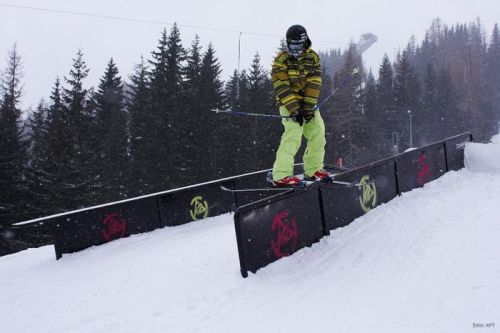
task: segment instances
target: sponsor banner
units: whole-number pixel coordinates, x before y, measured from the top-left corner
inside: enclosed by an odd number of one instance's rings
[[[242,276],[246,277],[248,271],[255,272],[259,269],[279,259],[290,255],[298,250],[319,240],[323,235],[322,217],[319,202],[319,192],[315,187],[307,190],[282,193],[239,208],[235,214],[235,224]]]
[[[334,178],[337,180],[359,183],[360,187],[348,187],[332,184],[321,185],[320,190],[325,222],[326,232],[349,224],[355,219],[381,204],[389,201],[398,195],[395,173],[395,160],[391,158],[371,165],[365,166],[346,173],[340,174]]]
[[[158,196],[158,201],[161,223],[162,226],[175,226],[230,212],[235,210],[233,194],[231,193],[222,191],[219,186],[223,185],[229,187],[233,187],[233,181],[228,181],[224,182],[218,182],[172,192]]]
[[[57,260],[61,257],[63,253],[70,253],[82,250],[92,246],[99,245],[120,238],[139,233],[151,231],[160,227],[156,198],[152,197],[129,202],[102,207],[70,214],[55,218],[54,227],[54,243]]]
[[[445,141],[446,149],[446,155],[448,170],[458,170],[464,167],[464,151],[466,143],[472,141],[472,137],[470,133],[465,133],[455,137],[450,138]]]
[[[255,213],[260,218],[268,219],[269,211],[277,214],[289,206],[291,210],[279,216],[279,221],[285,221],[290,216],[299,216],[294,221],[314,220],[310,230],[321,230],[321,218],[324,213],[324,233],[345,225],[381,203],[389,201],[398,193],[411,190],[437,178],[448,170],[456,170],[463,167],[463,149],[466,142],[472,141],[472,136],[467,132],[442,142],[404,153],[394,158],[374,163],[336,176],[338,180],[359,182],[366,185],[361,187],[321,186],[320,190],[315,188],[304,191],[282,193],[277,195],[273,191],[231,193],[220,190],[220,184],[230,188],[259,188],[267,186],[265,171],[233,177],[222,180],[181,189],[128,200],[45,218],[22,222],[2,236],[10,241],[29,239],[31,244],[45,245],[54,241],[58,259],[64,253],[74,252],[132,234],[150,231],[163,226],[174,226],[230,212],[243,205],[262,207],[270,206],[268,210],[257,209],[254,213],[245,206],[239,212],[244,223],[236,223],[236,228],[241,228],[248,237],[254,230],[259,232],[257,220],[252,220]],[[255,271],[262,262],[277,260],[253,258],[251,253],[249,270]],[[294,251],[308,242],[299,239]],[[247,253],[252,244],[245,244],[247,252],[240,251],[240,255]],[[273,252],[289,255],[289,250]],[[288,224],[276,222],[285,230]],[[296,172],[300,173],[301,165],[296,165]],[[276,200],[284,196],[292,200]],[[293,222],[289,234],[294,235]],[[273,248],[282,248],[277,242]],[[296,222],[299,232],[301,222]],[[393,166],[397,166],[397,177]],[[306,232],[304,239],[310,239]],[[256,243],[260,236],[256,235]]]
[[[410,151],[405,153],[397,157],[396,161],[397,165],[397,172],[399,188],[401,193],[404,192],[409,191],[415,188],[424,186],[425,184],[438,178],[446,172],[445,146],[443,142]]]
[[[0,227],[0,256],[20,251],[32,247],[39,247],[53,244],[53,238],[52,223],[46,222],[48,223],[38,223],[22,226],[12,226]]]

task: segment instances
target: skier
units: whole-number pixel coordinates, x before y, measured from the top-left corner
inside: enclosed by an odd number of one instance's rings
[[[322,84],[320,62],[318,54],[311,49],[311,42],[304,27],[300,25],[293,25],[286,31],[286,42],[287,48],[279,53],[273,62],[271,75],[277,101],[279,105],[279,111],[282,116],[289,116],[293,118],[283,119],[284,130],[273,167],[271,184],[276,187],[299,186],[303,183],[298,177],[293,176],[293,166],[295,156],[301,145],[302,135],[307,139],[307,146],[303,157],[304,167],[304,181],[332,181],[331,177],[323,168],[326,141],[325,136],[325,127],[324,122],[320,114],[319,109],[315,110]]]

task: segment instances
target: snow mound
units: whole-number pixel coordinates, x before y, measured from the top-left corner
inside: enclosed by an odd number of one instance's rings
[[[436,180],[377,207],[345,227],[334,230],[317,244],[267,266],[245,279],[240,276],[232,213],[177,227],[170,227],[123,239],[65,256],[56,262],[52,247],[31,249],[0,258],[0,312],[2,316],[1,331],[10,333],[39,332],[135,333],[140,332],[341,332],[428,333],[497,331],[500,320],[500,266],[497,261],[500,250],[500,212],[497,201],[500,196],[499,141],[486,145],[470,143],[465,150],[468,169],[450,172]]]
[[[500,133],[496,135],[491,138],[491,143],[500,143]]]
[[[493,174],[500,174],[500,135],[497,135],[492,138],[492,142],[488,144],[474,143],[471,142],[466,144],[465,151],[465,165],[468,170],[475,172],[483,172]]]

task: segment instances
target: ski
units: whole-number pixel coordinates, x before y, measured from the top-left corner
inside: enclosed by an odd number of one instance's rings
[[[343,188],[358,187],[360,188],[364,186],[369,185],[375,182],[374,180],[368,182],[363,184],[355,182],[349,182],[343,181],[333,180],[331,181],[323,182],[319,181],[309,182],[304,182],[304,184],[299,186],[279,187],[271,187],[253,188],[231,189],[221,185],[220,189],[227,192],[237,193],[238,192],[254,192],[279,191],[283,192],[293,190],[302,190],[306,189],[311,188],[313,184],[317,184],[321,187],[325,185],[340,185],[333,188]]]
[[[310,185],[306,184],[301,186],[278,187],[272,187],[254,188],[234,189],[230,189],[224,186],[220,186],[221,190],[234,193],[241,192],[250,192],[279,191],[283,192],[285,191],[298,190],[302,190],[307,189]]]
[[[372,180],[366,183],[361,184],[361,183],[354,182],[350,182],[335,180],[330,180],[332,181],[323,182],[319,182],[322,184],[326,184],[341,185],[340,188],[347,187],[362,187],[371,184],[375,182],[375,180]]]

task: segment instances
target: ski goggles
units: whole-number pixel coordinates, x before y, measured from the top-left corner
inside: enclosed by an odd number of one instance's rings
[[[296,57],[298,56],[304,51],[305,47],[305,42],[303,41],[290,41],[287,46],[288,50],[288,51],[292,56]]]

